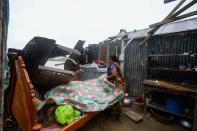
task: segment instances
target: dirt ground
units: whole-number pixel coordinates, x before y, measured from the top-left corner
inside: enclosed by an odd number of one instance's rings
[[[162,123],[155,119],[148,113],[148,115],[144,116],[141,109],[137,108],[135,107],[137,106],[132,106],[128,108],[124,108],[123,112],[118,120],[115,120],[105,115],[107,114],[103,113],[102,113],[98,115],[87,123],[86,125],[82,127],[79,131],[187,131],[190,130],[183,127],[176,122],[175,121],[167,124]],[[134,122],[126,116],[125,116],[124,112],[130,110],[134,111],[143,116],[143,120],[141,122],[137,123]]]

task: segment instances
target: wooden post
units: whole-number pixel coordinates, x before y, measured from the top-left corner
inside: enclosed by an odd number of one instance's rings
[[[4,104],[4,95],[3,91],[4,83],[4,76],[5,62],[6,48],[7,32],[7,22],[9,22],[5,20],[8,20],[4,17],[6,17],[5,14],[9,12],[6,12],[7,6],[8,3],[5,3],[9,1],[7,1],[1,0],[0,3],[0,131],[4,130],[3,129],[3,120]]]

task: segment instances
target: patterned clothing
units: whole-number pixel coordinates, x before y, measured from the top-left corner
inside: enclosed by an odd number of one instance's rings
[[[112,77],[108,78],[108,81],[112,82],[112,83],[121,88],[124,90],[125,90],[126,86],[125,88],[125,83],[123,75],[121,73],[120,67],[118,63],[114,63],[110,64],[107,70],[107,75]],[[116,69],[117,76],[112,76],[112,73],[113,69]]]

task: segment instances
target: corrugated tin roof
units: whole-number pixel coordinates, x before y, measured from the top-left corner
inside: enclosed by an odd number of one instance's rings
[[[190,19],[182,21],[175,22],[167,24],[164,25],[159,28],[154,35],[159,35],[173,33],[186,31],[195,30],[197,29],[197,18],[192,18],[194,19]],[[128,37],[133,39],[136,38],[146,37],[148,32],[152,29],[150,28],[146,28],[148,29],[139,30],[131,32],[130,32]]]

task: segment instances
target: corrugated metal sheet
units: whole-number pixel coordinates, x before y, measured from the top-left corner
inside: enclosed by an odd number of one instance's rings
[[[107,57],[107,46],[105,45],[99,45],[99,59],[105,62]]]
[[[127,88],[127,90],[131,96],[140,96],[143,94],[143,90],[142,83],[145,78],[147,78],[147,45],[143,45],[141,48],[139,45],[140,41],[142,41],[142,39],[138,40],[136,39],[130,44],[129,44],[125,51],[125,64],[124,62],[125,68],[125,76]]]
[[[187,32],[181,33],[162,36],[154,36],[150,41],[148,45],[149,60],[150,62],[148,63],[152,63],[154,64],[149,64],[149,78],[158,79],[162,79],[169,80],[177,82],[182,82],[194,84],[197,84],[197,72],[194,71],[188,72],[178,70],[180,65],[184,65],[187,68],[197,66],[197,39],[196,41],[197,35],[197,31],[193,31],[191,32]],[[188,55],[190,51],[191,55]]]
[[[164,25],[159,28],[154,35],[159,35],[172,33],[181,32],[193,30],[196,30],[197,28],[197,18],[192,18],[194,19],[190,19],[182,21],[175,22],[167,24]],[[148,29],[139,30],[131,32],[130,32],[128,36],[133,39],[133,38],[137,38],[146,37],[148,32],[152,29],[150,28],[146,28]]]
[[[108,61],[107,57],[111,55],[116,55],[118,58],[121,52],[121,42],[120,40],[116,40],[114,41],[106,42],[102,44],[99,44],[99,59],[103,60],[108,66]]]
[[[179,82],[185,82],[190,83],[197,84],[197,72],[181,72],[176,70],[180,65],[184,65],[187,67],[189,62],[192,67],[197,65],[197,55],[194,56],[184,55],[190,52],[197,54],[197,30],[193,30],[195,31],[181,32],[177,33],[154,36],[149,40],[147,44],[145,44],[140,48],[139,44],[143,38],[135,39],[129,44],[125,50],[125,75],[128,92],[129,92],[131,96],[143,96],[143,90],[142,83],[145,78],[164,79]],[[153,69],[148,69],[148,61],[146,61],[151,59],[148,55],[152,56],[151,58],[157,64],[149,66]],[[169,70],[161,70],[157,68],[169,68]],[[158,56],[153,56],[155,55],[160,55]]]
[[[97,44],[91,44],[89,45],[88,46],[88,62],[90,63],[95,60],[98,59],[99,55],[99,45]]]

